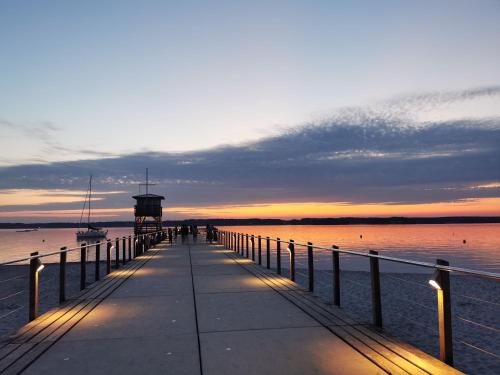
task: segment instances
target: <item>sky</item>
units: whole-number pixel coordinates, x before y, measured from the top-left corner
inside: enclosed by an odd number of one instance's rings
[[[500,215],[500,1],[251,1],[85,1],[1,1],[0,5],[0,221],[78,221],[90,173],[95,177],[95,219],[131,220],[133,200],[148,166],[156,193],[166,195],[167,218],[206,217],[283,217]]]

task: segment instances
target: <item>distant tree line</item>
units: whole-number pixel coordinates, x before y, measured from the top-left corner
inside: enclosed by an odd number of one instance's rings
[[[420,224],[461,224],[500,223],[500,216],[487,217],[469,216],[459,216],[455,217],[397,217],[381,218],[377,217],[369,218],[350,217],[340,218],[308,218],[284,220],[282,219],[260,219],[256,218],[242,219],[198,219],[176,220],[168,220],[163,222],[163,226],[179,226],[183,224],[190,225],[199,225],[203,226],[207,224],[218,226],[237,226],[260,225],[363,225]],[[79,223],[65,222],[55,222],[53,223],[0,223],[0,229],[53,228],[77,228]],[[98,222],[92,223],[96,226],[103,227],[134,227],[134,221],[112,221],[110,222]]]

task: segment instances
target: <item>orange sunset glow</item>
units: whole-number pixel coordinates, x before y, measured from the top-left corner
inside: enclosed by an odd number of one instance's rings
[[[333,217],[374,217],[407,216],[423,217],[436,216],[494,216],[500,214],[500,198],[483,198],[481,199],[466,199],[454,202],[448,202],[417,204],[354,204],[342,202],[327,202],[275,203],[239,205],[222,205],[191,207],[183,206],[172,206],[164,209],[169,218],[257,218],[279,218],[283,219]],[[34,210],[6,211],[0,212],[0,217],[14,217],[27,218],[31,217],[50,218],[80,218],[81,211],[77,209],[69,210]],[[120,219],[131,217],[133,213],[133,208],[98,208],[93,210],[94,217],[104,219]]]
[[[351,216],[356,217],[379,216],[383,217],[394,216],[487,216],[500,214],[500,198],[485,198],[481,199],[468,199],[456,202],[416,204],[354,204],[337,202],[327,203],[315,202],[293,203],[279,203],[244,205],[230,205],[199,207],[172,207],[167,209],[168,212],[180,214],[191,217],[232,218],[248,218],[252,217],[267,218],[284,218],[282,219],[313,217],[342,217]]]

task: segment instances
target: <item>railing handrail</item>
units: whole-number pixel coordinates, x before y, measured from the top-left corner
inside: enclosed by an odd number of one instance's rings
[[[98,241],[93,243],[87,243],[83,246],[84,242],[82,245],[71,248],[66,248],[63,250],[62,248],[58,251],[48,253],[38,254],[38,255],[21,258],[17,258],[17,259],[0,262],[0,266],[8,265],[21,262],[27,261],[38,258],[42,258],[50,256],[57,255],[62,253],[66,253],[82,249],[83,248],[88,248],[93,247],[97,245],[97,243],[105,243],[109,240],[112,240],[107,238],[102,241]],[[134,238],[142,236],[147,235],[155,234],[164,232],[164,230],[161,231],[151,232],[138,235],[133,235]],[[124,237],[129,237],[127,236],[121,236]],[[116,238],[121,238],[120,236]]]
[[[453,272],[477,276],[498,280],[500,280],[500,273],[476,270],[467,268],[450,266],[445,266],[434,263],[407,259],[395,257],[365,253],[349,250],[340,249],[338,246],[329,248],[312,244],[313,249],[331,251],[370,258],[375,258],[400,263],[429,268],[441,270],[449,272]],[[265,236],[274,242],[289,243],[290,241]],[[312,245],[294,242],[295,246],[302,246],[306,247]],[[238,233],[236,232],[228,231],[231,233]]]

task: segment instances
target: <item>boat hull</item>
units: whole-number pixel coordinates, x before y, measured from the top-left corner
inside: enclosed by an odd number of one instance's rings
[[[89,230],[87,231],[80,231],[76,233],[77,239],[78,240],[101,239],[107,237],[107,229],[106,231],[102,230]]]

